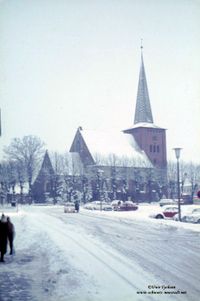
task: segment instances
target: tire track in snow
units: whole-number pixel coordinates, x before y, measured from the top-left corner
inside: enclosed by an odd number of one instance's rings
[[[144,245],[138,244],[136,249],[127,250],[127,245],[124,249],[124,244],[116,243],[116,239],[111,236],[110,239],[111,244],[115,246],[118,251],[124,254],[124,251],[129,258],[134,258],[147,272],[151,266],[157,279],[163,279],[163,282],[166,282],[165,277],[167,274],[167,279],[173,279],[173,282],[179,284],[180,288],[184,288],[188,287],[192,296],[198,294],[198,272],[194,273],[194,269],[195,268],[197,271],[197,262],[199,264],[198,257],[199,259],[199,253],[190,252],[185,244],[177,247],[180,250],[184,248],[187,255],[187,259],[191,260],[187,263],[186,261],[183,265],[182,258],[178,256],[174,256],[173,261],[171,255],[176,253],[175,251],[174,240],[175,242],[178,234],[178,241],[185,242],[185,234],[188,233],[188,239],[191,239],[191,235],[197,239],[198,239],[199,235],[198,233],[187,230],[182,229],[183,232],[179,233],[174,233],[175,227],[170,226],[163,230],[169,231],[171,229],[170,233],[171,237],[159,237],[155,229],[149,229],[148,233],[149,249],[144,248]],[[158,245],[155,250],[155,245],[152,245],[152,235],[154,239],[155,237],[155,242],[159,241],[168,243],[169,239],[171,242],[166,246],[171,249],[163,257],[156,256],[155,251],[162,254],[162,250],[157,249]],[[126,221],[120,219],[120,222],[125,225],[130,226],[130,223]],[[187,253],[191,253],[195,255],[196,261],[191,257]],[[190,262],[192,259],[194,263],[194,268],[191,269]],[[137,231],[133,239],[137,238],[138,232],[138,226]],[[104,217],[101,219],[109,221],[108,217]],[[188,264],[187,274],[184,268]],[[84,212],[84,215],[91,216],[91,215]],[[108,226],[105,223],[103,229]],[[96,216],[100,219],[102,216]],[[163,248],[162,244],[159,248]],[[143,225],[140,224],[140,229]],[[139,228],[139,235],[141,231]],[[116,218],[114,222],[117,222]],[[144,240],[147,241],[147,238]],[[94,216],[91,217],[95,218]]]
[[[57,233],[57,244],[58,240],[62,241],[62,246],[64,245],[64,241],[67,240],[65,245],[69,244],[69,239],[76,245],[105,267],[108,270],[118,277],[122,281],[132,289],[134,289],[134,294],[138,291],[143,290],[147,285],[147,275],[144,275],[143,279],[140,284],[140,287],[132,282],[130,279],[136,279],[137,282],[139,274],[141,279],[142,269],[134,265],[128,261],[123,260],[121,256],[113,253],[113,251],[110,251],[101,245],[96,243],[88,237],[87,243],[83,237],[79,237],[79,240],[74,238],[74,232],[70,229],[67,230],[67,234],[63,227],[63,223],[66,227],[70,226],[65,223],[59,220],[58,217],[50,217],[43,213],[45,218],[41,218],[41,213],[39,218],[36,219],[37,223],[40,223],[44,230],[46,228],[47,233],[55,243],[55,237],[52,238],[51,235],[52,231],[47,231],[50,224],[52,229]],[[91,246],[91,248],[85,246],[85,243]],[[150,295],[147,300],[153,300]],[[93,248],[94,250],[94,244],[96,252],[90,250]],[[101,258],[107,258],[105,260]],[[130,277],[126,277],[127,274]],[[71,234],[68,233],[71,232]]]
[[[185,245],[183,245],[184,239],[183,241],[184,234],[188,234],[191,239],[191,234],[196,238],[198,237],[198,233],[192,232],[182,229],[183,232],[179,233],[174,233],[174,231],[170,231],[172,237],[166,236],[168,237],[159,238],[162,244],[159,248],[163,248],[163,244],[167,243],[167,247],[169,248],[169,254],[165,252],[165,255],[161,257],[155,255],[158,253],[158,255],[162,253],[162,249],[155,249],[155,245],[150,244],[148,249],[144,248],[144,245],[138,244],[136,250],[132,249],[128,250],[123,243],[116,243],[116,237],[110,236],[110,240],[106,239],[106,243],[107,242],[111,243],[112,247],[115,246],[115,249],[131,258],[135,260],[149,273],[153,272],[156,278],[160,281],[164,283],[171,283],[173,278],[173,283],[176,283],[180,289],[188,288],[188,292],[191,299],[198,294],[198,279],[192,271],[195,271],[191,267],[189,263],[190,261],[183,264],[181,257],[177,256],[173,256],[173,261],[171,255],[176,253],[173,242],[176,240],[177,234],[179,239],[176,241],[182,243],[179,247],[180,251],[184,247],[183,253],[187,254],[187,258],[194,261],[196,260],[188,257],[188,251]],[[155,228],[153,232],[151,228],[149,234],[148,230],[148,235],[150,234],[149,242],[152,242],[152,235],[156,242],[157,240],[157,233]],[[105,223],[94,225],[101,230],[102,234],[106,234],[102,230],[108,230],[108,225]],[[97,219],[107,220],[109,223],[109,218],[105,217],[97,216]],[[96,219],[96,215],[92,216],[85,213],[81,215]],[[164,233],[170,230],[175,230],[167,227],[163,229]],[[84,220],[75,219],[83,224]],[[112,222],[117,223],[117,219],[113,220],[111,217]],[[186,267],[188,264],[188,268],[185,272],[184,266]],[[120,220],[123,224],[129,224]],[[193,279],[193,282],[189,281],[189,279]],[[195,252],[195,258],[198,256]],[[168,244],[169,239],[172,241]],[[174,295],[173,297],[175,300],[176,298]],[[197,270],[196,266],[193,267]],[[139,234],[136,232],[136,236]],[[141,232],[141,229],[138,230]],[[165,234],[169,234],[168,232]],[[150,256],[148,255],[153,254]]]

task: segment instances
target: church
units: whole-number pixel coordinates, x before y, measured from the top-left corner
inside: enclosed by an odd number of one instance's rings
[[[145,71],[142,48],[141,46],[141,62],[135,111],[134,122],[130,128],[124,129],[120,132],[104,131],[95,131],[84,129],[81,127],[78,128],[70,148],[70,152],[79,154],[83,167],[84,175],[90,183],[93,191],[93,199],[98,199],[100,196],[100,190],[104,192],[107,191],[111,198],[127,198],[128,196],[139,201],[158,199],[166,192],[167,166],[166,141],[166,129],[159,127],[154,123]]]

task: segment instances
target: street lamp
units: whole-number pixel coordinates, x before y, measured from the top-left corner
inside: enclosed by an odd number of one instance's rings
[[[103,180],[102,182],[102,174],[105,172],[103,170],[99,169],[97,171],[98,185],[99,192],[100,204],[100,209],[102,212],[102,202],[101,189],[103,185],[102,184]]]
[[[180,198],[180,179],[179,164],[179,160],[180,156],[181,148],[174,148],[175,154],[177,161],[177,182],[178,198],[178,211],[179,221],[181,221],[181,213]]]

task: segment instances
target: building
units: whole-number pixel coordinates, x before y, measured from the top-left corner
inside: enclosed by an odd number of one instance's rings
[[[154,166],[160,169],[166,169],[167,165],[166,144],[166,130],[154,124],[151,108],[146,77],[143,59],[143,55],[141,52],[141,63],[139,79],[137,97],[135,113],[134,121],[134,125],[128,129],[124,130],[124,132],[133,136],[141,149],[144,151]]]
[[[32,186],[32,195],[34,202],[41,203],[48,202],[55,203],[60,200],[63,201],[72,201],[77,193],[82,190],[83,180],[83,167],[78,153],[67,152],[60,157],[59,155],[55,156],[50,156],[47,150],[43,157],[42,163],[37,176]],[[52,163],[52,162],[54,162],[54,169]]]
[[[150,200],[161,197],[165,189],[167,168],[166,147],[166,130],[154,124],[145,72],[142,49],[141,46],[141,63],[136,104],[135,112],[134,123],[131,127],[120,132],[102,131],[94,131],[86,130],[81,127],[78,128],[69,151],[74,152],[79,154],[82,163],[84,167],[84,174],[90,181],[93,193],[93,199],[100,199],[101,191],[107,191],[111,198],[120,197],[127,198],[128,196],[141,201]]]
[[[55,172],[52,165],[48,152],[49,151],[46,151],[44,157],[41,167],[32,187],[32,192],[33,200],[37,202],[44,202],[49,198],[53,198],[54,196],[54,186]]]

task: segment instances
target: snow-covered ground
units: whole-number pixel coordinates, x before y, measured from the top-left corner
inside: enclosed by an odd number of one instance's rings
[[[123,301],[146,300],[183,300],[198,301],[200,293],[199,287],[200,265],[200,248],[199,244],[200,232],[200,225],[189,224],[166,220],[155,220],[148,217],[151,212],[158,209],[158,205],[140,205],[139,210],[132,212],[106,212],[92,211],[81,209],[80,213],[65,214],[62,206],[20,206],[18,211],[4,208],[0,210],[11,217],[16,229],[15,248],[16,252],[14,256],[5,255],[6,264],[0,263],[0,301],[47,301]]]

